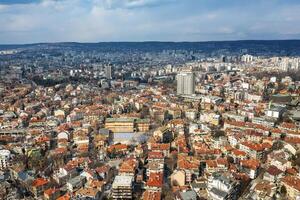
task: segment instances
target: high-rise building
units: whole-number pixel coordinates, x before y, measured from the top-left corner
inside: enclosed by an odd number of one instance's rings
[[[119,175],[117,176],[116,176],[113,182],[112,187],[112,198],[115,199],[132,199],[133,180],[134,179],[133,176],[123,175]]]
[[[177,74],[177,94],[180,95],[190,95],[195,93],[195,77],[193,72],[189,71],[186,72],[184,71]]]
[[[105,68],[105,75],[107,79],[112,79],[112,66],[111,65],[107,65]]]
[[[0,150],[0,170],[4,169],[8,167],[9,167],[9,162],[11,155],[10,151],[8,150],[2,149],[4,150]]]

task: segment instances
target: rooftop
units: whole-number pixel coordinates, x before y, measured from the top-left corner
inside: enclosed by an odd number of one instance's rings
[[[112,187],[114,188],[119,187],[124,187],[126,186],[131,187],[132,185],[133,180],[134,178],[133,176],[123,175],[119,175],[115,177]]]

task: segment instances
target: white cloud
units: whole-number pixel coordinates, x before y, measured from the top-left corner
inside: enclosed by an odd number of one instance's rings
[[[253,13],[253,8],[244,9],[241,13],[241,7],[227,7],[223,9],[215,8],[203,8],[199,0],[189,0],[190,4],[182,1],[170,0],[52,0],[44,0],[39,3],[0,6],[0,43],[20,43],[43,42],[70,41],[88,42],[107,41],[139,41],[150,40],[185,41],[208,40],[237,39],[258,39],[250,37],[258,37],[269,34],[275,36],[281,37],[280,35],[292,34],[294,35],[300,33],[300,14],[295,11],[300,7],[293,6],[277,7],[267,12],[262,8],[255,8],[256,14]],[[166,3],[170,3],[163,6],[158,6]]]

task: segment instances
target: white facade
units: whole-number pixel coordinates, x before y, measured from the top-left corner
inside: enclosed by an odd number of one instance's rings
[[[9,165],[9,161],[11,157],[11,154],[9,150],[0,150],[0,169],[4,169],[8,167]]]
[[[177,94],[180,95],[190,95],[195,93],[195,77],[193,72],[182,72],[177,75]]]
[[[107,79],[112,79],[112,67],[109,65],[108,64],[105,68],[105,75]]]

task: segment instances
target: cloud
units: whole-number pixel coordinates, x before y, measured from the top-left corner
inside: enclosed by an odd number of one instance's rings
[[[254,0],[250,2],[238,3],[233,0],[224,0],[224,4],[220,4],[219,0],[104,0],[55,0],[25,1],[30,3],[24,3],[20,0],[12,1],[10,5],[2,4],[0,0],[0,43],[21,43],[44,42],[72,41],[85,42],[114,41],[144,41],[148,40],[175,41],[233,40],[242,39],[276,39],[299,38],[300,28],[300,13],[296,11],[300,10],[300,2],[282,1],[272,1]]]
[[[39,0],[0,0],[0,4],[10,5],[15,4],[24,4],[37,3],[41,1]]]
[[[98,2],[103,3],[106,7],[107,8],[111,9],[120,8],[132,9],[135,8],[152,7],[164,5],[173,2],[177,1],[175,0],[104,0],[104,3],[103,0],[96,0],[96,2]]]

